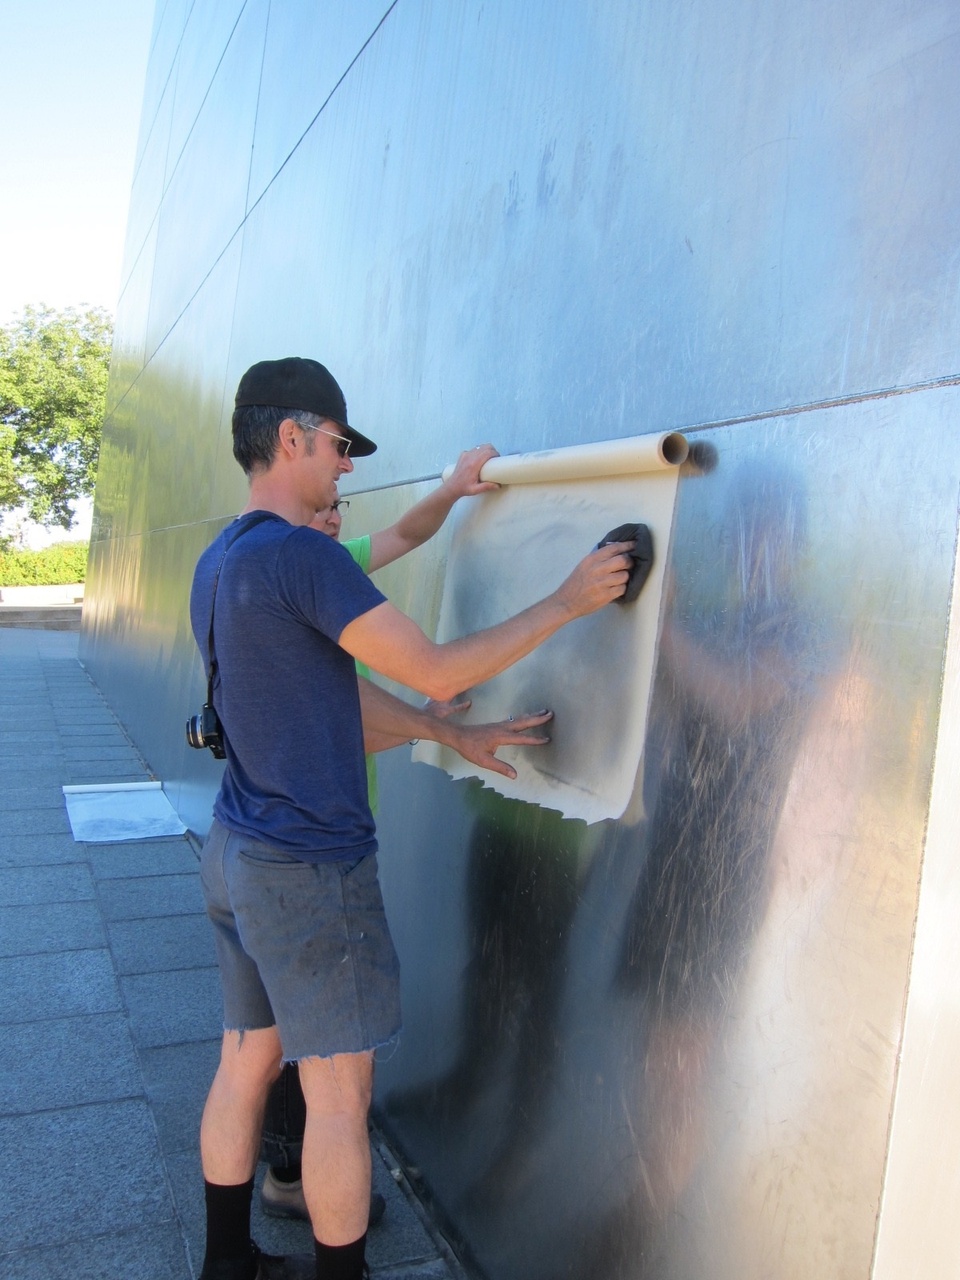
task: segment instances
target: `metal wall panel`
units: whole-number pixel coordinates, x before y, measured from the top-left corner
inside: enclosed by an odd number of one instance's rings
[[[106,407],[104,438],[105,443],[113,432],[114,420],[124,399],[136,390],[136,383],[144,369],[147,358],[147,337],[158,226],[155,220],[138,248],[136,259],[119,298],[116,313]],[[103,505],[98,494],[98,507]]]
[[[349,5],[327,3],[319,7],[314,21],[305,22],[302,8],[295,5],[273,6],[264,51],[262,81],[268,89],[259,102],[250,179],[250,205],[255,204],[295,149],[342,79],[394,6],[390,0],[357,0]]]
[[[84,634],[110,668],[111,703],[124,722],[134,726],[141,751],[168,784],[177,784],[183,769],[183,732],[171,732],[172,717],[202,700],[204,683],[187,617],[188,578],[181,573],[184,560],[195,559],[221,526],[209,513],[209,497],[214,488],[225,391],[224,383],[230,334],[219,318],[233,311],[239,265],[239,242],[235,242],[217,263],[175,328],[113,415],[104,443],[105,481],[101,482],[90,572],[91,599]],[[159,678],[164,682],[167,715],[144,714],[143,691]],[[110,520],[110,536],[102,533]],[[149,421],[150,430],[137,429]]]
[[[696,668],[660,661],[635,815],[588,828],[391,758],[382,771],[381,864],[403,960],[406,1025],[402,1051],[380,1068],[382,1113],[440,1210],[485,1274],[499,1277],[866,1277],[870,1271],[912,938],[953,553],[960,453],[949,435],[959,395],[953,388],[703,433],[718,455],[710,474],[683,476],[670,570],[675,590],[662,624],[694,645]],[[352,532],[374,516],[368,505],[353,516]],[[926,460],[914,470],[902,464],[917,449]]]
[[[873,7],[848,6],[840,33],[809,11],[801,66],[773,11],[699,6],[659,23],[647,7],[425,6],[400,5],[378,31],[247,224],[269,285],[280,336],[300,317],[305,341],[317,337],[366,421],[376,421],[390,448],[370,461],[365,484],[420,476],[479,431],[523,448],[711,421],[930,379],[948,372],[957,333],[956,297],[943,281],[956,273],[957,249],[950,231],[958,96],[951,70],[956,22],[950,8],[924,6],[925,21],[887,13],[888,32],[868,52],[857,43],[883,26]],[[919,76],[927,86],[902,136],[903,100]],[[898,34],[906,57],[883,71],[884,58],[893,61]],[[259,351],[272,344],[261,327]]]
[[[147,357],[147,332],[161,204],[165,184],[174,89],[172,83],[168,83],[148,130],[145,123],[141,127],[141,151],[132,185],[126,233],[120,295],[117,308],[107,403],[107,421],[142,371]]]
[[[236,28],[249,11],[256,11],[259,7],[250,0],[207,0],[190,5],[177,55],[173,120],[171,124],[171,172],[176,166],[187,142],[197,125],[202,110],[219,75],[224,74],[220,69],[237,34]],[[239,132],[246,136],[249,127],[245,121],[239,123]],[[228,66],[224,72],[236,71]],[[244,82],[253,77],[243,76]]]
[[[193,0],[157,0],[148,66],[146,70],[140,129],[135,165],[138,170],[156,125],[157,113],[162,99],[169,94],[171,98],[175,82],[176,56]]]
[[[958,1021],[947,991],[909,983],[955,545],[960,452],[957,442],[959,13],[942,0],[842,0],[836,5],[568,3],[402,0],[354,5],[166,0],[154,40],[99,487],[81,654],[189,823],[205,828],[218,766],[182,745],[182,724],[203,688],[185,613],[194,558],[246,495],[228,440],[231,391],[252,360],[300,352],[324,359],[342,382],[353,419],[382,446],[352,474],[348,535],[389,523],[461,449],[487,438],[508,452],[682,427],[698,445],[698,464],[683,472],[645,762],[626,818],[588,828],[450,779],[395,752],[382,766],[382,874],[404,971],[405,1038],[380,1071],[379,1115],[467,1256],[492,1279],[577,1277],[866,1280],[881,1206],[895,1216],[901,1165],[881,1201],[904,1010],[920,997],[946,1027]],[[430,628],[440,603],[444,538],[381,575],[391,598]],[[940,1280],[944,1246],[919,1273]]]
[[[178,154],[174,165],[168,165],[168,176],[160,216],[148,334],[148,353],[156,350],[241,226],[245,210],[250,158],[250,139],[255,121],[266,14],[268,0],[248,0],[229,36],[229,41],[214,71],[197,116],[189,128],[181,151],[177,152],[176,139],[171,138],[171,155]],[[197,96],[195,87],[188,100],[193,104]]]

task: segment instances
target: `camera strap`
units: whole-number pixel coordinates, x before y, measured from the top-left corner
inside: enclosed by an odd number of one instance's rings
[[[213,686],[217,665],[214,646],[214,613],[217,588],[221,571],[227,554],[236,541],[259,524],[268,520],[276,520],[281,518],[273,513],[259,512],[254,514],[242,528],[232,530],[218,564],[213,583],[208,641],[207,704],[213,707]]]

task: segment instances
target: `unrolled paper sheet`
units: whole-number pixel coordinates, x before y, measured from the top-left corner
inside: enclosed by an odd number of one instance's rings
[[[549,594],[607,532],[625,522],[647,523],[654,543],[654,567],[635,604],[614,604],[567,625],[537,650],[485,685],[466,691],[473,704],[465,719],[474,724],[547,708],[555,712],[549,747],[501,749],[498,754],[518,770],[515,781],[477,768],[449,750],[424,741],[414,749],[414,759],[440,766],[455,778],[478,777],[501,794],[544,806],[590,823],[623,815],[633,792],[643,749],[665,567],[676,495],[679,463],[686,457],[686,441],[675,433],[490,460],[481,475],[504,485],[500,490],[459,504],[447,567],[437,638],[444,641],[491,626],[515,614]]]

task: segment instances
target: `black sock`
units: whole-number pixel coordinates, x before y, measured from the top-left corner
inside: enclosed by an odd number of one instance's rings
[[[331,1246],[323,1244],[315,1239],[316,1272],[317,1280],[363,1280],[365,1252],[366,1232],[356,1242],[342,1246]]]
[[[288,1184],[300,1181],[302,1180],[302,1166],[299,1161],[285,1166],[271,1166],[271,1173],[276,1181],[283,1184]]]
[[[221,1260],[240,1258],[249,1255],[251,1201],[254,1184],[252,1177],[247,1183],[235,1185],[223,1185],[204,1182],[207,1224],[205,1264]]]

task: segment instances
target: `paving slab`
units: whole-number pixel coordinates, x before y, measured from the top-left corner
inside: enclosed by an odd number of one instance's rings
[[[59,790],[62,784],[63,762],[59,752],[45,752],[42,761],[32,761],[21,751],[7,758],[0,754],[0,782],[4,787],[19,788],[27,786],[46,787],[52,786]]]
[[[58,808],[37,807],[34,803],[31,807],[23,807],[16,810],[0,812],[0,842],[9,837],[28,835],[72,834],[65,806]]]
[[[0,812],[18,810],[26,805],[49,808],[59,810],[63,805],[63,797],[60,785],[51,778],[46,778],[41,782],[31,779],[26,781],[21,778],[17,783],[10,782],[0,790]]]
[[[37,1112],[0,1119],[0,1160],[7,1171],[23,1163],[24,1153],[29,1151],[30,1178],[6,1178],[0,1208],[0,1236],[6,1249],[13,1250],[74,1241],[88,1236],[168,1221],[175,1216],[163,1170],[155,1131],[146,1101],[138,1099]],[[58,1206],[55,1215],[48,1212],[51,1204]]]
[[[171,1221],[160,1226],[113,1232],[87,1237],[81,1241],[5,1254],[3,1260],[6,1274],[19,1280],[150,1280],[187,1280],[192,1274],[184,1241],[177,1221]]]
[[[8,1025],[0,1043],[0,1115],[26,1114],[110,1100],[135,1098],[143,1093],[140,1070],[124,1013],[116,1012]]]
[[[165,875],[131,878],[115,878],[100,884],[99,890],[102,909],[107,920],[140,919],[178,914],[196,914],[205,910],[199,880],[199,864],[188,874]]]
[[[95,896],[94,882],[89,868],[85,862],[74,861],[57,867],[39,865],[0,869],[0,902],[9,905],[17,905],[92,900]],[[74,857],[77,858],[77,848],[74,844]]]
[[[212,968],[217,964],[212,930],[205,914],[160,917],[149,919],[111,921],[108,925],[110,945],[117,974],[130,975],[177,969]]]
[[[70,833],[38,833],[33,832],[5,835],[0,841],[0,868],[17,868],[40,865],[58,865],[75,862],[77,858],[77,845]]]
[[[48,952],[100,948],[107,946],[107,938],[100,912],[95,900],[90,901],[42,903],[18,906],[0,907],[0,956],[4,957]]]
[[[198,854],[187,839],[159,837],[141,841],[86,845],[86,854],[97,881],[138,878],[182,874],[198,874],[199,868]]]
[[[14,956],[0,958],[0,1022],[16,1022],[112,1011],[121,1008],[117,979],[109,952],[105,948]]]
[[[138,1048],[152,1048],[162,1045],[209,1039],[211,1031],[221,1032],[223,1024],[221,996],[218,970],[211,967],[124,976],[119,976],[119,981],[128,1010],[132,1035]]]
[[[220,1035],[212,1039],[140,1049],[139,1054],[140,1068],[145,1092],[151,1106],[164,1152],[196,1152],[201,1115],[208,1088],[218,1065],[220,1053]]]

